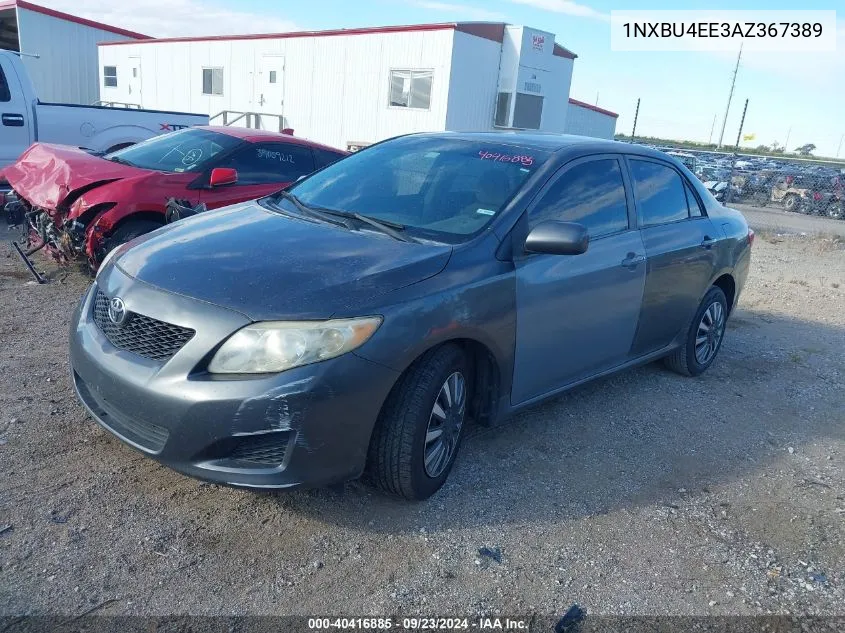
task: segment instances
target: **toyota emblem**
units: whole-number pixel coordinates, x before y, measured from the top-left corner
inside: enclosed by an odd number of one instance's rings
[[[112,323],[119,326],[125,323],[127,317],[127,313],[125,305],[122,299],[115,297],[110,300],[108,308],[108,316]]]

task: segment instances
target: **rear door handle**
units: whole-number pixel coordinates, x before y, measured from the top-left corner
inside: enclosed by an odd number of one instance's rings
[[[643,263],[646,259],[644,255],[638,255],[633,253],[629,253],[627,257],[621,261],[622,266],[630,269],[634,269],[641,263]]]
[[[2,117],[2,123],[4,126],[17,127],[24,127],[24,119],[23,115],[19,114],[11,113],[3,113],[1,119]]]
[[[716,240],[707,236],[706,235],[701,243],[701,246],[708,249],[712,247],[716,242]]]

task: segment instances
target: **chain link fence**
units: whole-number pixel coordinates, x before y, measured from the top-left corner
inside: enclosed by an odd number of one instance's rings
[[[791,212],[845,220],[845,164],[821,163],[803,159],[669,148],[656,147],[681,160],[705,185],[717,199],[726,205],[741,204],[757,207],[772,207]]]

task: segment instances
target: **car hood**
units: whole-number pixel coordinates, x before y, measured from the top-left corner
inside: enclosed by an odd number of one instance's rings
[[[255,320],[328,318],[379,296],[435,275],[445,267],[451,253],[449,245],[404,242],[367,230],[358,231],[281,215],[265,208],[255,201],[197,215],[170,225],[140,238],[126,251],[116,255],[115,265],[136,279],[162,289],[238,311]]]
[[[68,207],[78,197],[94,188],[128,178],[143,177],[155,172],[123,165],[95,156],[84,150],[66,146],[36,143],[27,150],[15,163],[4,170],[3,175],[16,192],[34,206],[52,210]]]

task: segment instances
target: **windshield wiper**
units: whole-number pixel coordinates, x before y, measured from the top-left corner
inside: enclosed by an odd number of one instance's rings
[[[343,226],[347,228],[351,228],[349,224],[317,209],[309,206],[304,203],[295,195],[285,190],[278,192],[278,196],[289,201],[304,215],[317,218],[328,223],[339,226]]]
[[[367,216],[361,214],[356,212],[348,215],[375,228],[399,241],[410,242],[416,242],[416,240],[399,232],[405,230],[404,225],[388,221],[380,220]]]
[[[134,167],[135,167],[135,165],[127,160],[120,157],[111,157],[106,160],[127,166]]]

